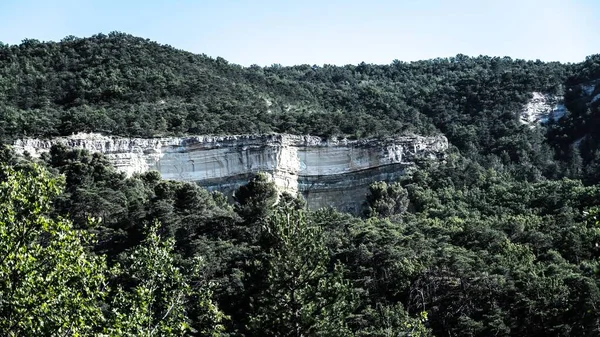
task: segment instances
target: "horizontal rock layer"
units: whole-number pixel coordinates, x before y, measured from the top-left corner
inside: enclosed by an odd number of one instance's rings
[[[14,148],[21,153],[27,152],[35,157],[49,151],[53,144],[63,144],[69,147],[103,153],[110,159],[117,169],[129,175],[155,170],[159,171],[164,179],[196,182],[210,190],[220,190],[228,193],[246,182],[256,172],[266,172],[273,180],[280,190],[303,194],[311,208],[330,206],[345,211],[358,212],[363,201],[368,186],[371,182],[381,180],[389,181],[397,178],[418,159],[438,159],[448,147],[447,139],[442,136],[433,137],[407,136],[376,140],[322,139],[318,137],[275,134],[265,135],[218,136],[197,136],[147,139],[111,137],[94,134],[78,134],[71,136],[47,140],[37,139],[24,139],[14,142]]]

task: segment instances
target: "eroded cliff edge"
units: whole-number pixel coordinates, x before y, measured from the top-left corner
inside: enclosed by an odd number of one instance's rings
[[[103,153],[110,159],[117,169],[129,175],[154,170],[159,171],[163,179],[193,181],[210,190],[220,190],[227,194],[246,182],[255,172],[266,172],[281,190],[303,194],[310,208],[330,206],[345,211],[356,213],[360,210],[368,186],[371,182],[380,180],[389,181],[398,178],[419,159],[437,160],[443,156],[448,147],[448,140],[443,136],[430,137],[410,136],[373,140],[322,139],[314,136],[301,136],[281,134],[224,136],[196,136],[148,139],[112,137],[95,134],[77,134],[72,136],[50,139],[21,139],[14,143],[15,150],[20,153],[27,152],[34,157],[49,151],[53,144],[63,144],[69,147]]]

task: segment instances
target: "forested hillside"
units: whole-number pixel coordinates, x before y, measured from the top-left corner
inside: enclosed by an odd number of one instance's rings
[[[444,162],[422,162],[413,173],[398,181],[374,183],[364,198],[364,215],[356,217],[329,209],[309,211],[300,197],[278,193],[266,176],[260,174],[236,192],[233,204],[218,192],[210,193],[192,183],[164,181],[155,171],[130,177],[116,171],[102,155],[56,146],[40,159],[16,156],[8,146],[0,154],[0,331],[9,336],[390,336],[600,336],[600,185],[600,136],[598,132],[600,56],[591,56],[579,64],[546,63],[502,58],[457,56],[453,58],[383,65],[240,67],[222,59],[193,54],[122,33],[83,38],[67,37],[62,42],[25,41],[19,46],[0,45],[0,136],[5,143],[21,137],[49,137],[83,131],[117,135],[149,137],[171,135],[279,132],[360,138],[412,133],[446,135],[453,146]],[[520,114],[534,91],[563,96],[568,112],[563,118],[541,125],[522,124]]]
[[[17,137],[69,135],[75,132],[90,131],[126,136],[156,136],[190,134],[230,134],[275,132],[327,136],[341,135],[357,138],[404,133],[430,134],[441,132],[465,155],[482,163],[501,163],[505,166],[519,165],[514,171],[529,179],[541,175],[557,177],[565,173],[565,167],[557,167],[553,159],[557,148],[561,162],[569,161],[567,148],[585,132],[594,130],[592,113],[597,112],[598,104],[590,106],[581,100],[576,85],[600,79],[600,57],[594,56],[579,64],[569,65],[480,56],[475,58],[464,56],[407,63],[395,61],[388,65],[365,64],[341,66],[239,67],[221,58],[213,59],[203,55],[196,55],[122,33],[113,33],[89,38],[68,37],[59,42],[41,42],[29,39],[18,45],[0,45],[0,136],[5,140]],[[574,120],[560,126],[548,145],[543,128],[532,129],[519,122],[520,113],[534,91],[566,96]],[[587,162],[596,161],[592,149],[584,158]]]

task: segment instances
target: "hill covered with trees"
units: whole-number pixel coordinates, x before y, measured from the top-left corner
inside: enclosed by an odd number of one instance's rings
[[[600,57],[592,56],[580,64],[548,63],[482,56],[473,58],[461,55],[451,58],[405,63],[396,60],[389,65],[364,64],[341,66],[301,66],[240,67],[222,59],[193,54],[115,31],[108,35],[99,34],[89,38],[67,37],[59,42],[24,41],[19,45],[0,45],[0,137],[5,140],[25,136],[50,137],[84,131],[118,135],[147,137],[188,134],[237,134],[274,132],[326,136],[340,135],[357,138],[409,133],[426,134],[442,133],[464,154],[482,163],[502,162],[505,166],[527,162],[530,167],[520,167],[516,171],[531,175],[554,175],[565,170],[553,164],[556,150],[561,161],[568,161],[566,149],[585,132],[593,129],[593,119],[599,105],[589,107],[580,98],[580,92],[569,90],[578,84],[592,81],[600,77]],[[572,117],[563,121],[549,141],[543,129],[531,129],[519,121],[520,113],[534,91],[566,96]],[[592,149],[582,157],[588,162],[596,162]]]
[[[364,215],[358,218],[329,209],[307,211],[302,198],[285,194],[280,196],[265,176],[259,175],[236,192],[233,204],[219,193],[210,193],[194,184],[162,180],[155,171],[127,178],[115,170],[103,156],[57,146],[40,159],[16,156],[7,146],[0,155],[0,330],[10,336],[62,335],[167,336],[599,336],[600,332],[600,291],[599,148],[597,92],[583,93],[581,87],[600,79],[600,56],[591,56],[579,64],[546,63],[502,58],[457,56],[453,58],[383,65],[239,67],[222,59],[193,54],[121,33],[83,38],[68,37],[60,42],[25,41],[19,46],[0,45],[0,136],[5,143],[26,136],[49,137],[83,131],[117,135],[148,137],[170,135],[280,132],[361,138],[410,133],[446,135],[453,147],[444,163],[423,162],[415,172],[396,182],[373,184],[364,200]],[[520,122],[520,113],[534,91],[562,95],[569,112],[562,119],[534,127]]]

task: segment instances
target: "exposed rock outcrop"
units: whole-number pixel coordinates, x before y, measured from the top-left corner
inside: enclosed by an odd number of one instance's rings
[[[211,190],[217,189],[229,193],[246,182],[254,174],[261,171],[266,172],[280,189],[294,193],[302,192],[311,208],[330,206],[349,212],[358,212],[369,184],[378,180],[393,180],[401,175],[419,159],[439,159],[448,147],[447,139],[442,136],[433,137],[407,136],[378,140],[358,140],[336,139],[324,140],[318,137],[275,134],[268,135],[198,136],[148,139],[111,137],[94,134],[78,134],[69,137],[55,138],[50,140],[34,139],[22,139],[13,143],[17,152],[27,152],[35,157],[49,151],[53,144],[64,144],[69,147],[103,153],[114,163],[115,167],[129,175],[154,170],[159,171],[164,179],[193,181]]]
[[[547,123],[550,119],[557,120],[565,116],[566,110],[563,97],[556,95],[537,92],[533,92],[532,97],[526,105],[521,114],[521,121],[522,123],[531,125],[532,127],[539,123]]]

